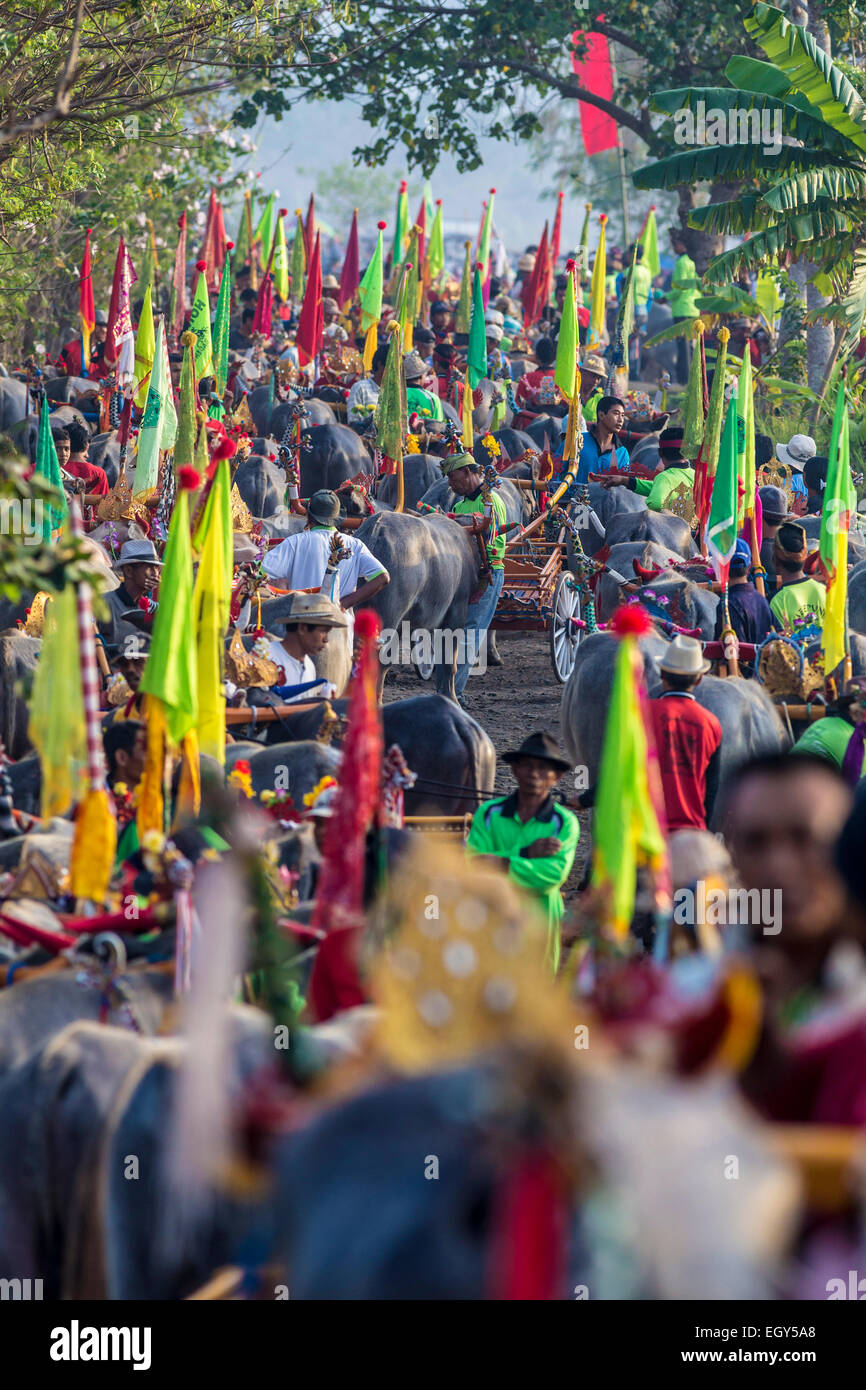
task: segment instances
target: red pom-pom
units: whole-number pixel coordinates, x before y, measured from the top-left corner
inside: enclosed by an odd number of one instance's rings
[[[279,216],[284,217],[288,215],[288,209],[284,208],[279,209]]]
[[[142,594],[139,598],[137,605],[140,611],[147,613],[150,607],[150,602],[146,594]]]
[[[86,231],[86,235],[88,235],[88,236],[92,234],[92,229],[87,227]]]
[[[226,250],[229,251],[233,250],[236,244],[232,241],[226,241]]]
[[[196,270],[200,272],[205,272],[207,269],[207,262],[203,260],[196,261]]]
[[[436,200],[435,199],[437,207],[442,205],[442,200],[441,198]]]
[[[493,187],[489,190],[491,195],[495,195],[495,194],[497,190]]]
[[[239,760],[234,763],[233,770],[242,774],[242,775],[246,775],[250,773],[250,763],[246,760]]]
[[[272,453],[271,452],[268,456],[269,461],[276,461],[276,455]]]
[[[179,217],[177,222],[178,228],[184,228],[186,223],[186,214],[184,213]]]
[[[620,637],[632,636],[639,637],[647,635],[652,631],[652,622],[648,612],[638,603],[620,606],[612,616],[609,627],[613,631]]]
[[[401,180],[400,186],[399,190],[401,193],[407,191],[408,185],[406,180]]]
[[[200,474],[194,467],[186,465],[179,468],[177,475],[178,482],[181,488],[186,491],[195,491],[200,487],[202,479]]]
[[[212,458],[218,460],[227,459],[233,457],[236,451],[236,443],[227,436],[225,436],[218,441],[212,453]]]
[[[374,640],[378,635],[380,628],[380,618],[372,609],[362,609],[355,614],[355,636],[367,640]]]
[[[566,272],[572,272],[575,270],[576,264],[573,259],[569,259],[566,263]]]
[[[376,224],[379,230],[385,230],[387,223],[384,221],[380,221]]]

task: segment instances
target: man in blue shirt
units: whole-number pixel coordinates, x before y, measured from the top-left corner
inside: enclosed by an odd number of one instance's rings
[[[590,474],[610,471],[611,466],[626,472],[629,467],[629,458],[627,450],[617,437],[625,422],[625,413],[622,401],[615,396],[603,396],[598,403],[596,419],[583,433],[577,477],[578,486],[588,483]]]

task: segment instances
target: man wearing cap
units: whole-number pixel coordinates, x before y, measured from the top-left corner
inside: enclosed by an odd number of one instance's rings
[[[424,388],[423,384],[428,368],[418,353],[413,351],[404,357],[404,368],[406,383],[407,407],[409,415],[413,413],[428,419],[444,421],[444,413],[440,398]]]
[[[777,586],[777,577],[775,567],[775,538],[779,528],[788,518],[787,498],[783,489],[774,485],[764,485],[757,490],[761,504],[762,532],[760,559],[765,571],[765,591],[768,599],[772,598]]]
[[[805,463],[803,471],[803,480],[807,493],[807,499],[806,510],[809,515],[820,515],[822,511],[828,473],[828,457],[815,455]]]
[[[503,326],[504,316],[498,310],[492,309],[487,311],[485,319],[485,332],[487,355],[487,375],[492,380],[497,375],[511,380],[513,375],[510,361],[501,347],[504,334]]]
[[[716,716],[698,704],[694,692],[710,664],[704,660],[701,643],[696,639],[678,634],[669,644],[660,662],[662,695],[650,701],[653,731],[659,762],[668,831],[706,828],[708,798],[712,800],[718,781],[722,728]]]
[[[806,463],[817,454],[817,445],[812,437],[801,434],[794,434],[786,445],[777,443],[775,448],[776,456],[780,462],[789,465],[792,471],[792,489],[805,499],[807,490],[802,476]]]
[[[430,316],[431,327],[436,339],[436,343],[440,344],[449,340],[452,323],[451,307],[446,301],[438,300],[431,305]]]
[[[825,586],[805,573],[804,567],[808,552],[804,528],[792,521],[785,521],[779,528],[774,541],[774,564],[778,579],[778,588],[769,605],[780,629],[789,634],[804,626],[822,626],[826,607],[826,593]]]
[[[757,645],[761,643],[775,626],[772,612],[766,598],[757,591],[748,578],[752,560],[750,547],[744,539],[738,539],[729,567],[729,584],[728,588],[730,625],[736,634],[739,641]],[[714,636],[716,641],[720,641],[722,632],[726,625],[724,619],[724,605],[720,603],[717,612]]]
[[[683,435],[682,427],[663,430],[660,436],[659,453],[663,470],[652,479],[644,479],[633,476],[608,476],[602,479],[602,485],[607,488],[623,485],[641,496],[646,497],[648,509],[658,511],[665,510],[671,493],[684,484],[692,491],[694,484],[694,470],[681,454]]]
[[[322,489],[313,494],[307,506],[308,517],[306,530],[290,536],[264,556],[263,567],[268,576],[280,587],[295,591],[320,589],[329,563],[332,539],[340,516],[340,501],[334,492]],[[344,613],[365,604],[389,582],[390,577],[386,569],[372,554],[363,542],[353,535],[342,535],[341,540],[349,555],[338,563],[337,573],[339,581],[339,603]],[[354,624],[351,615],[347,621],[347,640],[351,642]]]
[[[280,641],[270,640],[267,656],[280,670],[280,678],[276,684],[281,700],[287,703],[332,696],[335,692],[334,686],[317,675],[313,659],[328,645],[331,628],[347,629],[347,618],[338,606],[323,594],[293,593],[269,606],[267,621],[270,625],[284,623],[284,635]]]
[[[565,912],[561,888],[571,870],[579,838],[579,824],[574,814],[552,798],[553,788],[569,767],[553,737],[540,730],[526,739],[518,749],[505,753],[502,759],[510,765],[518,788],[510,796],[496,798],[481,804],[473,818],[467,842],[467,854],[482,856],[500,867],[535,900],[547,921],[546,960],[555,972],[559,965],[561,924]]]
[[[581,409],[584,420],[588,423],[596,422],[598,404],[604,393],[603,385],[607,376],[607,368],[603,358],[594,353],[585,353],[580,366],[580,391]]]
[[[371,376],[359,378],[352,386],[347,397],[347,423],[359,423],[369,417],[374,411],[378,401],[388,355],[388,348],[383,346],[376,349],[371,362]]]
[[[470,602],[467,608],[466,629],[467,657],[460,663],[455,679],[455,692],[460,702],[473,664],[494,615],[504,582],[504,564],[505,536],[501,534],[507,523],[505,504],[494,488],[491,492],[492,513],[490,529],[486,537],[486,549],[490,572],[490,582],[475,602]],[[484,502],[482,494],[483,472],[472,454],[464,452],[447,456],[441,462],[441,467],[458,499],[454,509],[456,515],[484,515]]]
[[[125,615],[132,609],[154,616],[157,606],[155,595],[159,582],[162,565],[152,540],[126,540],[122,546],[116,567],[121,577],[120,587],[105,596],[111,620],[98,626],[108,645],[118,645],[124,634],[136,631]]]

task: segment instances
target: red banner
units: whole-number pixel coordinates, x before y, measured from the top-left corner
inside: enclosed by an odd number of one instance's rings
[[[571,58],[573,71],[583,89],[608,100],[613,100],[613,74],[608,41],[605,36],[578,30],[571,35],[574,42],[585,39],[586,45],[584,58],[580,61],[572,51]],[[586,154],[591,155],[617,147],[618,131],[616,122],[611,116],[585,101],[579,101],[582,136]]]

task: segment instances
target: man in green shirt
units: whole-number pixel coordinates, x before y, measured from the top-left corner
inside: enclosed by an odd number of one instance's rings
[[[602,481],[602,485],[607,488],[625,484],[638,495],[646,497],[648,510],[662,511],[666,508],[671,494],[684,483],[691,493],[694,486],[694,470],[681,455],[683,428],[672,428],[662,432],[660,436],[659,452],[663,470],[651,479],[644,479],[633,476],[607,476]]]
[[[504,564],[505,538],[503,532],[507,522],[506,507],[497,491],[493,489],[491,495],[492,514],[486,541],[486,548],[490,571],[490,581],[474,602],[468,604],[466,623],[466,652],[455,677],[455,691],[460,704],[470,672],[494,615],[504,582]],[[454,510],[457,515],[484,515],[483,470],[472,455],[464,452],[448,456],[442,460],[441,467],[458,499]]]
[[[581,410],[585,423],[596,423],[598,402],[603,396],[608,373],[607,363],[598,354],[586,353],[580,365],[580,388]]]
[[[688,254],[686,243],[681,233],[675,230],[671,234],[673,250],[677,258],[673,270],[671,285],[665,296],[675,323],[698,316],[696,300],[702,290],[694,262]],[[690,355],[688,340],[680,337],[677,341],[677,374],[678,384],[685,385],[688,380]]]
[[[866,722],[866,678],[854,678],[825,716],[812,723],[791,749],[794,754],[808,753],[823,757],[842,768],[849,753],[851,780],[862,777],[866,771],[862,725]],[[853,742],[856,731],[857,739]]]
[[[826,586],[805,575],[804,566],[807,555],[806,535],[803,526],[786,520],[778,529],[774,544],[774,561],[778,579],[778,588],[770,603],[771,610],[781,630],[790,634],[803,627],[823,625],[826,603]]]
[[[413,351],[404,357],[404,368],[406,381],[408,414],[416,414],[424,418],[440,421],[444,420],[444,413],[439,396],[423,388],[422,384],[427,368],[419,354]]]
[[[473,818],[467,842],[467,854],[482,856],[502,869],[534,899],[547,921],[546,961],[555,972],[559,966],[561,925],[565,910],[561,889],[571,870],[579,837],[579,822],[574,814],[553,799],[552,790],[569,766],[553,737],[544,732],[535,732],[518,749],[505,754],[503,760],[510,765],[518,788],[512,795],[483,802]]]

